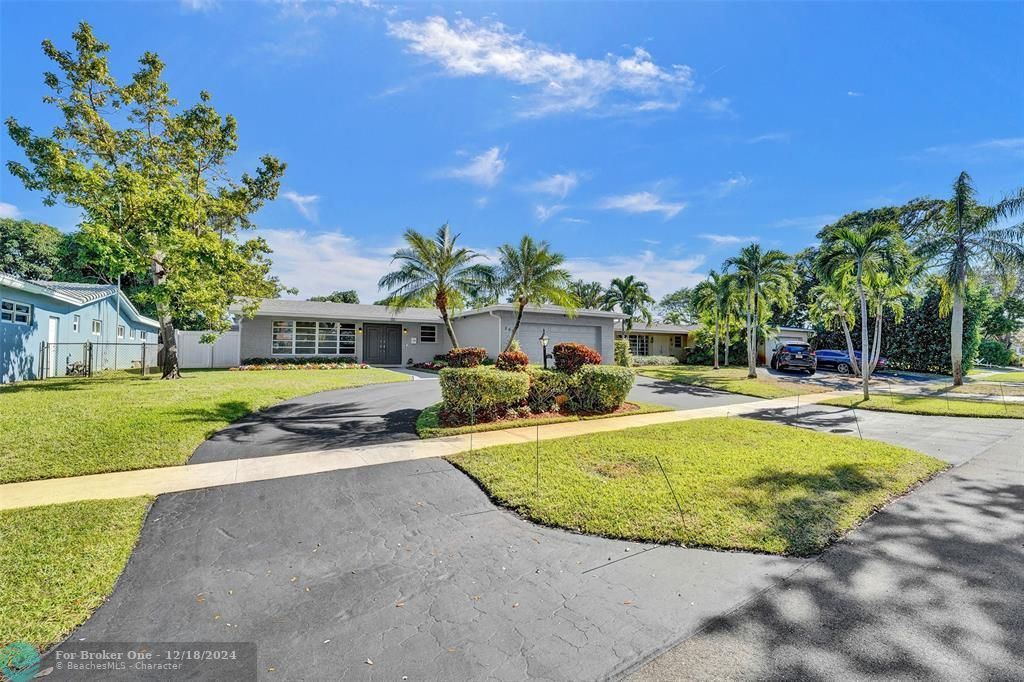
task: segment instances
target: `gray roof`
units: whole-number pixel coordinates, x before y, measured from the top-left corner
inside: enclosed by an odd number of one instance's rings
[[[10,275],[0,273],[0,284],[13,288],[28,291],[78,306],[84,306],[103,299],[120,294],[123,309],[135,320],[149,326],[158,329],[160,323],[140,314],[133,304],[117,286],[91,283],[69,282],[59,282],[40,280],[26,280]]]
[[[262,299],[256,314],[260,316],[276,315],[309,317],[313,318],[348,319],[401,322],[405,321],[439,323],[441,319],[439,313],[434,308],[409,308],[399,311],[395,311],[386,306],[367,304],[355,304],[307,301],[291,299]],[[242,307],[239,303],[231,306],[230,311],[236,313],[241,312]]]
[[[58,282],[38,280],[31,280],[36,284],[63,296],[75,299],[83,305],[111,296],[117,292],[117,286],[110,285],[70,282]]]
[[[519,307],[515,304],[506,303],[490,305],[461,311],[452,317],[466,317],[474,315],[500,311],[517,312]],[[619,312],[588,309],[577,309],[574,317],[596,317],[620,319],[623,315]],[[525,312],[566,315],[566,310],[562,306],[531,304],[526,307]]]
[[[681,334],[687,334],[700,328],[700,325],[693,324],[689,325],[678,325],[655,322],[649,325],[634,325],[630,333],[652,332],[655,333]]]

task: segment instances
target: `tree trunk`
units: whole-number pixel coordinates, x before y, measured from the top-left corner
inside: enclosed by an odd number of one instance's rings
[[[854,376],[858,376],[861,374],[859,364],[856,359],[854,346],[850,329],[844,317],[840,321],[845,336],[850,364],[851,370]]]
[[[757,378],[756,367],[756,332],[754,327],[756,324],[756,311],[752,310],[747,313],[747,335],[748,345],[747,349],[748,363],[748,378]]]
[[[731,336],[730,331],[730,315],[727,314],[725,319],[724,340],[723,338],[724,346],[724,366],[729,367],[729,352]]]
[[[441,316],[453,349],[456,349],[460,347],[453,327],[447,310],[446,308],[441,310]]]
[[[951,360],[954,386],[963,386],[963,330],[964,304],[962,292],[954,287],[951,321]]]
[[[860,301],[861,325],[862,378],[863,396],[865,401],[870,400],[869,378],[870,380],[870,353],[868,325],[867,300],[863,285],[862,266],[858,265],[857,280],[858,293]]]
[[[159,325],[163,343],[161,363],[161,379],[181,379],[176,341],[176,332],[169,308],[166,303],[157,303]],[[151,264],[151,275],[154,285],[159,287],[165,285],[167,280],[167,273],[162,265],[163,253],[157,253]]]
[[[718,370],[719,368],[719,345],[720,341],[719,322],[718,316],[716,314],[715,319],[714,344],[713,363],[713,369]]]
[[[519,329],[523,315],[525,306],[527,302],[520,300],[515,323],[513,328],[511,331],[508,342],[504,349],[505,353],[509,351]]]
[[[874,340],[870,365],[869,368],[869,374],[873,374],[877,366],[880,355],[883,315],[884,309],[880,303],[876,313],[876,322],[874,334]]]

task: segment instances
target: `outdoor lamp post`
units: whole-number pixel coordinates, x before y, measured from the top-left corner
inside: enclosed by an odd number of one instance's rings
[[[539,339],[542,345],[543,365],[544,369],[547,370],[548,357],[547,349],[549,338],[546,333],[546,328],[542,330],[542,334]]]

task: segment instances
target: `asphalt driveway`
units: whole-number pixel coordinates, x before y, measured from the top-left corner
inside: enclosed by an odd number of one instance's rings
[[[283,402],[251,414],[215,434],[195,451],[189,463],[199,463],[358,446],[383,444],[416,439],[415,423],[420,411],[442,399],[436,376],[416,372],[417,381],[374,385],[323,392]],[[689,409],[744,402],[750,402],[753,398],[638,376],[629,400],[659,404],[676,409]]]

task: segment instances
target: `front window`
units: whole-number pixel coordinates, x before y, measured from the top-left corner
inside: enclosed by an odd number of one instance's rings
[[[72,329],[75,333],[79,332],[80,326],[80,315],[74,315],[73,318]]]
[[[272,336],[272,355],[355,355],[355,324],[324,321],[274,321]]]
[[[672,346],[675,348],[682,348],[683,344],[682,341],[683,337],[681,335],[677,335],[673,337]]]
[[[437,343],[437,332],[436,325],[420,325],[420,343]]]
[[[116,333],[117,339],[124,339],[125,333],[125,327],[119,324],[116,328]]]
[[[101,320],[93,319],[91,327],[91,331],[92,335],[99,336],[102,334],[102,324]]]
[[[629,334],[629,343],[631,354],[635,356],[647,356],[650,352],[650,341],[651,337],[647,335]]]
[[[27,325],[31,323],[32,311],[31,305],[8,300],[0,301],[0,321],[18,324],[23,324]]]
[[[129,340],[134,340],[135,338],[135,332],[134,328],[130,328],[128,331],[129,335]]]

